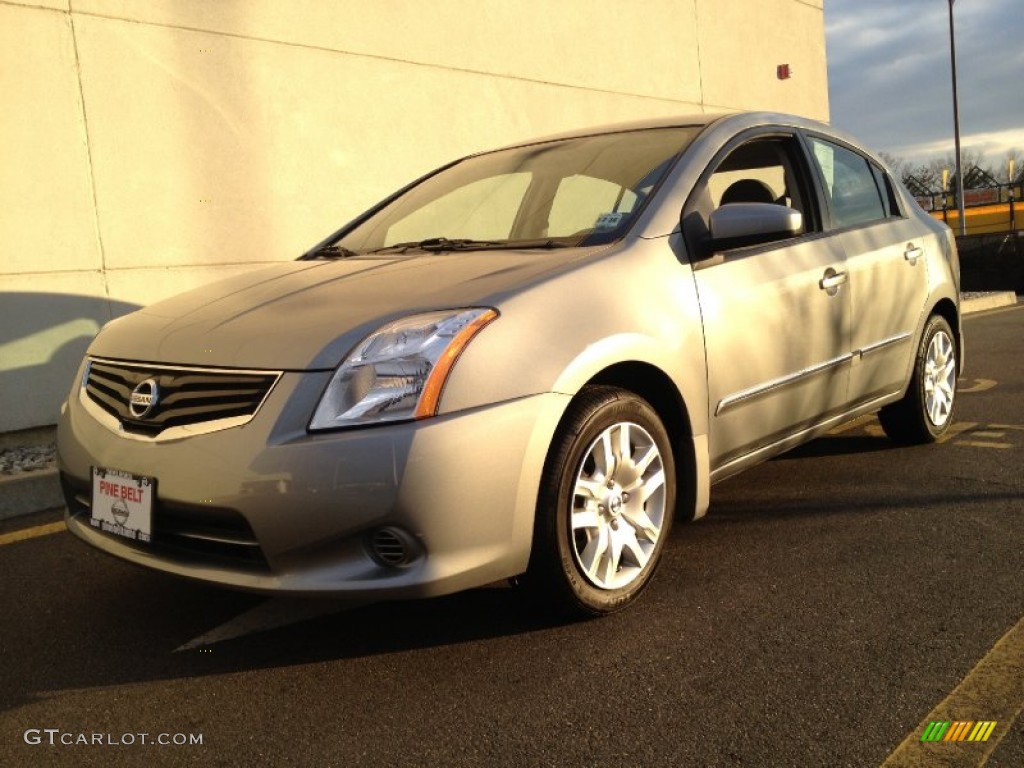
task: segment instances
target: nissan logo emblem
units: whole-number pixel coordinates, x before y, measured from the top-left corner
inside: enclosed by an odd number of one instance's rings
[[[143,381],[136,386],[129,397],[129,410],[132,416],[138,419],[142,419],[149,415],[156,406],[159,400],[159,388],[155,379],[151,378]]]

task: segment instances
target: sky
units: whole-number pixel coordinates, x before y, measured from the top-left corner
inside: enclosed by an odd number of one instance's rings
[[[831,123],[862,140],[869,147],[916,163],[954,153],[948,0],[825,0],[825,15]],[[1006,171],[1006,150],[1013,148],[1024,154],[1024,0],[956,0],[954,7],[957,76],[962,148],[983,152],[986,164]]]

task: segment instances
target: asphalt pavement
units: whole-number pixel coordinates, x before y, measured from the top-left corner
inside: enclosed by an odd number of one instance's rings
[[[659,575],[637,606],[605,619],[567,624],[538,611],[513,589],[483,589],[436,600],[342,609],[328,604],[289,603],[215,589],[140,570],[92,550],[62,531],[59,514],[50,512],[0,522],[0,656],[0,765],[407,766],[853,766],[902,765],[1024,766],[1024,727],[1018,715],[1024,700],[1024,309],[1020,306],[967,317],[967,363],[951,436],[941,446],[897,447],[885,440],[873,416],[844,426],[820,439],[714,487],[708,517],[674,528]],[[919,741],[930,719],[997,723],[987,743]]]

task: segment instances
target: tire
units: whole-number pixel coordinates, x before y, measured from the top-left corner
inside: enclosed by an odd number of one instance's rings
[[[957,382],[957,349],[954,335],[947,321],[942,316],[934,315],[926,323],[915,359],[912,378],[905,396],[899,401],[883,408],[879,413],[879,419],[886,434],[893,441],[904,444],[920,444],[934,442],[947,432],[952,422]]]
[[[555,436],[547,458],[540,488],[531,559],[525,582],[537,596],[561,611],[577,616],[600,616],[619,610],[634,601],[650,581],[656,569],[670,529],[675,505],[676,474],[670,438],[650,404],[628,391],[603,386],[587,388],[571,404]]]

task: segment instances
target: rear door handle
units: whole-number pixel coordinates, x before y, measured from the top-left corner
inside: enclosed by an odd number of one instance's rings
[[[912,266],[916,264],[917,259],[923,255],[923,249],[910,243],[909,242],[903,256]]]
[[[823,290],[830,296],[835,296],[841,285],[848,281],[848,272],[838,272],[830,267],[826,271],[823,277],[819,282],[819,287]]]

